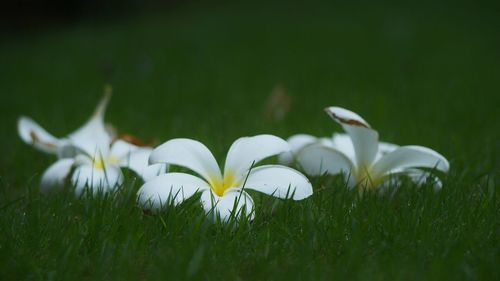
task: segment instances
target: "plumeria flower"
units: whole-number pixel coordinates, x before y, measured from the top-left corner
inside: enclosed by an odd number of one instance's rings
[[[165,163],[181,166],[196,172],[197,176],[185,173],[169,173],[158,176],[145,183],[138,192],[138,202],[145,210],[157,210],[171,203],[178,204],[189,198],[199,191],[201,195],[201,203],[205,211],[214,217],[218,217],[223,221],[228,221],[231,216],[236,217],[245,214],[252,218],[254,217],[253,200],[245,190],[250,189],[257,191],[279,198],[290,198],[294,200],[301,200],[312,195],[312,186],[308,179],[298,171],[281,165],[265,165],[254,167],[253,165],[264,159],[290,150],[288,143],[282,139],[271,135],[256,135],[258,136],[240,138],[233,143],[228,152],[223,173],[212,154],[205,145],[197,141],[189,139],[175,139],[168,141],[154,150],[149,159],[150,163]]]
[[[123,183],[123,174],[120,168],[128,168],[140,176],[145,180],[152,178],[164,172],[166,165],[160,164],[148,166],[148,159],[152,151],[152,148],[139,147],[121,140],[115,140],[108,149],[98,150],[93,154],[83,153],[77,155],[73,160],[72,166],[76,169],[72,172],[71,182],[75,187],[75,191],[77,195],[81,194],[87,187],[91,188],[93,192],[111,191]],[[42,177],[42,188],[49,185],[44,185],[44,179],[50,180],[54,178],[47,170]],[[65,177],[69,174],[61,175]],[[67,160],[63,158],[61,161]]]
[[[76,131],[63,138],[56,138],[31,119],[27,117],[21,117],[18,122],[18,132],[23,141],[41,151],[51,154],[57,155],[59,159],[44,172],[41,179],[41,192],[47,192],[56,187],[62,187],[70,174],[72,184],[76,187],[75,191],[78,196],[87,186],[95,191],[105,191],[112,190],[123,183],[123,175],[120,167],[129,168],[145,179],[155,176],[165,170],[165,165],[156,165],[148,166],[148,158],[153,148],[140,147],[118,139],[104,123],[105,112],[110,96],[108,92],[100,102],[89,121]]]
[[[320,137],[320,138],[307,134],[297,134],[286,139],[292,149],[288,152],[283,153],[278,156],[278,160],[281,164],[289,166],[297,164],[297,157],[299,152],[305,147],[312,144],[318,144],[340,150],[351,159],[355,158],[354,148],[352,144],[350,136],[348,134],[340,133],[335,133],[330,137]],[[397,145],[385,142],[379,142],[379,149],[376,157],[377,159],[399,147]]]
[[[431,149],[418,145],[399,146],[392,144],[379,142],[379,136],[362,117],[355,113],[340,107],[330,107],[325,109],[332,118],[343,127],[347,134],[335,134],[332,139],[319,139],[305,135],[299,135],[292,137],[289,141],[292,148],[292,153],[281,157],[282,162],[296,161],[309,175],[336,174],[344,173],[348,175],[350,187],[359,186],[363,188],[370,189],[378,187],[401,175],[405,175],[420,185],[430,178],[438,189],[442,183],[428,171],[421,168],[433,169],[446,173],[449,169],[449,162],[442,155]]]

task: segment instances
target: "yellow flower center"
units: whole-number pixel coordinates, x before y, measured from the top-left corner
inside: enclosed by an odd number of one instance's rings
[[[233,173],[231,172],[226,172],[224,176],[222,181],[219,179],[211,180],[210,183],[212,190],[215,194],[219,196],[223,196],[226,190],[232,187],[239,187],[240,185],[239,181],[236,180]]]
[[[375,175],[371,172],[371,167],[367,167],[363,166],[358,169],[355,176],[357,181],[358,187],[362,190],[366,191],[368,190],[372,190],[376,188],[382,183],[383,179],[382,177],[379,177]]]
[[[104,170],[107,163],[108,164],[117,164],[119,163],[119,159],[115,157],[111,156],[105,157],[103,158],[99,156],[98,156],[94,158],[93,163],[94,168],[100,170]]]

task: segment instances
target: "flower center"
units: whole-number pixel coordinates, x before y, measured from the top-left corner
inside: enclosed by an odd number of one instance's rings
[[[237,187],[241,184],[235,179],[233,172],[227,172],[223,177],[222,181],[218,180],[212,181],[211,184],[212,191],[217,195],[219,196],[223,196],[226,190],[232,187]]]
[[[112,156],[104,157],[105,158],[98,156],[94,158],[93,163],[94,168],[100,170],[104,170],[107,163],[108,164],[114,165],[119,163],[119,159],[115,157]]]
[[[364,190],[370,190],[374,189],[379,186],[382,182],[383,178],[376,175],[371,172],[371,167],[369,167],[363,166],[358,169],[356,175],[356,180],[359,187],[360,188]]]

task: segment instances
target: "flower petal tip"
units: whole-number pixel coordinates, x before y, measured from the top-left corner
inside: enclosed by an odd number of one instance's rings
[[[104,94],[97,106],[95,112],[94,111],[94,116],[102,118],[104,118],[104,115],[112,95],[112,86],[108,84],[104,86]]]
[[[371,128],[370,126],[362,117],[355,113],[351,111],[344,108],[333,106],[325,108],[325,112],[333,119],[339,123],[349,125],[367,128]]]

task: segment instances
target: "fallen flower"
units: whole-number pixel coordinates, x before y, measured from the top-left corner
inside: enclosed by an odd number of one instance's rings
[[[434,169],[445,173],[449,172],[449,162],[441,155],[435,151],[426,147],[413,145],[405,146],[399,146],[392,144],[379,142],[379,136],[377,131],[373,130],[365,120],[355,113],[340,107],[331,107],[324,109],[332,118],[343,127],[347,134],[335,134],[332,139],[319,139],[302,135],[290,139],[291,146],[295,148],[291,155],[285,155],[281,157],[283,162],[295,160],[309,175],[336,174],[345,173],[348,177],[348,183],[350,187],[358,186],[364,189],[374,189],[401,175],[405,175],[420,185],[428,179],[432,180],[436,188],[441,188],[441,182],[428,171],[420,169],[423,168]]]
[[[150,163],[164,163],[176,165],[188,168],[199,175],[200,177],[184,173],[169,173],[158,176],[145,183],[138,192],[138,204],[146,210],[157,210],[169,204],[177,205],[192,196],[199,191],[201,192],[201,202],[205,211],[214,218],[218,217],[223,221],[228,221],[232,216],[238,218],[244,214],[252,218],[254,217],[253,200],[244,189],[252,189],[279,198],[290,198],[294,200],[301,200],[312,195],[312,186],[308,179],[301,173],[293,169],[279,165],[265,165],[253,168],[254,164],[266,158],[290,150],[287,142],[275,136],[269,135],[256,135],[258,136],[240,138],[233,143],[228,152],[223,174],[212,154],[205,145],[197,141],[189,139],[175,139],[168,141],[155,149],[149,159]]]
[[[17,127],[19,135],[24,142],[43,152],[56,155],[60,158],[75,157],[77,153],[76,148],[80,149],[89,154],[93,154],[97,150],[106,150],[109,145],[115,137],[113,130],[108,130],[103,120],[106,108],[112,93],[108,90],[99,103],[94,113],[88,122],[86,122],[83,126],[67,136],[62,138],[57,138],[52,135],[30,118],[23,116],[19,118]]]
[[[18,121],[18,132],[23,141],[41,151],[51,154],[57,155],[59,159],[44,172],[41,179],[41,191],[46,192],[58,187],[62,187],[70,174],[72,183],[75,187],[75,192],[79,195],[87,186],[95,192],[112,190],[123,182],[123,175],[120,167],[130,168],[145,180],[165,171],[165,165],[158,165],[148,166],[148,158],[153,148],[139,147],[118,139],[111,131],[107,129],[104,120],[105,111],[110,98],[111,93],[108,91],[98,105],[93,115],[88,122],[74,132],[63,138],[56,138],[31,119],[27,117],[21,117]]]
[[[290,137],[287,140],[291,148],[290,151],[283,153],[278,156],[278,159],[281,164],[289,166],[297,164],[297,157],[299,152],[305,147],[312,144],[324,145],[325,146],[340,150],[351,159],[355,158],[354,148],[352,144],[350,136],[348,134],[340,133],[334,133],[331,138],[325,137],[317,137],[307,134],[297,134]],[[385,142],[379,142],[379,150],[377,153],[376,159],[378,159],[382,156],[394,150],[400,146]]]

